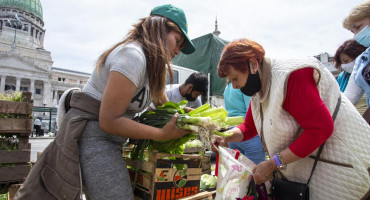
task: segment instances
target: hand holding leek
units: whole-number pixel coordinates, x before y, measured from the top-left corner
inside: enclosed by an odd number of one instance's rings
[[[223,132],[220,130],[227,130],[229,126],[242,123],[244,121],[242,117],[227,118],[227,112],[223,107],[215,108],[210,108],[210,104],[205,104],[187,113],[184,110],[187,101],[184,100],[178,103],[167,102],[156,109],[144,112],[140,117],[139,122],[141,123],[170,131],[171,126],[167,123],[172,120],[175,113],[180,113],[176,121],[176,125],[181,129],[193,131],[191,132],[193,133],[185,135],[180,138],[168,140],[152,140],[147,144],[150,151],[151,150],[156,150],[163,153],[168,153],[183,154],[183,144],[191,139],[195,139],[197,133],[208,149],[211,149],[211,135],[218,135],[224,137],[232,136],[232,132],[228,131]],[[170,136],[170,138],[174,138],[177,136]]]
[[[221,137],[217,135],[213,135],[212,138],[212,149],[213,151],[217,151],[217,146],[227,146],[227,143],[230,142],[240,142],[243,140],[244,136],[240,129],[238,128],[234,128],[228,131],[232,133],[233,134],[229,137]]]
[[[177,122],[179,115],[178,113],[175,113],[171,119],[170,122],[166,123],[161,130],[162,134],[159,136],[158,140],[165,140],[176,139],[181,137],[187,134],[190,134],[191,132],[191,131],[184,129],[182,129],[177,126]]]

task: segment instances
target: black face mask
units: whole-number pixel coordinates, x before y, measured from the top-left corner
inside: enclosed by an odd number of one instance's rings
[[[193,90],[189,93],[191,94],[186,93],[184,97],[186,98],[186,100],[190,101],[194,101],[197,99],[193,97],[192,94]]]
[[[248,96],[252,96],[256,93],[261,90],[261,83],[258,71],[254,74],[251,73],[249,63],[248,64],[249,73],[247,81],[245,85],[245,86],[240,89],[242,93]]]

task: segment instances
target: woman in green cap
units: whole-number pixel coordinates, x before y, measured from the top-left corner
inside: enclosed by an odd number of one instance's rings
[[[176,114],[171,121],[161,129],[145,125],[131,120],[153,102],[158,106],[169,100],[165,93],[166,75],[168,71],[172,80],[172,71],[170,62],[180,51],[186,54],[192,53],[195,49],[187,34],[187,23],[185,15],[182,9],[169,5],[162,5],[153,9],[148,17],[142,18],[127,35],[124,40],[114,45],[99,57],[95,69],[87,83],[81,91],[72,90],[66,97],[65,102],[60,108],[66,112],[65,117],[57,116],[63,120],[58,124],[60,128],[56,140],[49,145],[42,155],[17,194],[17,199],[80,199],[82,194],[82,184],[87,196],[91,199],[134,199],[132,188],[126,164],[122,156],[122,145],[128,138],[141,139],[168,140],[181,137],[189,132],[176,127]]]

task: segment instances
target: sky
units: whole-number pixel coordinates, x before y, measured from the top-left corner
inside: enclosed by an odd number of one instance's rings
[[[353,37],[351,32],[343,28],[342,22],[353,7],[363,0],[227,0],[97,0],[41,0],[45,32],[44,48],[52,53],[53,67],[62,68],[89,73],[93,71],[95,63],[100,54],[116,43],[122,40],[127,33],[139,19],[148,16],[152,8],[161,5],[170,3],[184,10],[188,23],[188,34],[191,40],[214,31],[216,16],[218,23],[218,28],[221,32],[220,38],[230,41],[241,38],[249,38],[261,44],[266,52],[266,56],[278,58],[290,58],[314,56],[324,52],[334,55],[336,50],[344,41]]]

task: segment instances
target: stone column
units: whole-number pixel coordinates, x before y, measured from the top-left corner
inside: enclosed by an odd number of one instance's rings
[[[34,98],[35,93],[34,95],[35,92],[35,80],[34,79],[30,79],[31,84],[30,87],[30,92],[32,92],[32,96],[31,99],[35,99]]]
[[[52,101],[54,106],[55,102],[54,104],[55,101],[55,94],[56,90],[54,89],[52,89]]]
[[[20,91],[20,87],[21,81],[22,78],[18,77],[16,77],[16,91]]]
[[[5,93],[5,89],[6,77],[5,75],[1,75],[0,91],[0,93]]]
[[[52,106],[52,98],[51,83],[47,80],[42,81],[44,82],[43,93],[43,102],[46,102],[46,107],[51,106]]]
[[[58,96],[58,90],[53,90],[53,106],[57,107],[58,103],[57,94]]]

